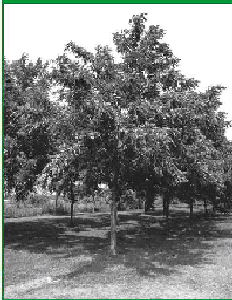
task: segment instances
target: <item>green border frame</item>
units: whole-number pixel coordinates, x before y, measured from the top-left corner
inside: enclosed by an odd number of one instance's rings
[[[2,12],[2,71],[2,125],[1,129],[2,135],[2,150],[1,154],[2,170],[2,181],[1,185],[2,191],[2,206],[1,204],[2,212],[2,271],[2,299],[6,299],[4,297],[4,140],[3,136],[4,128],[4,87],[4,42],[4,5],[7,4],[232,4],[232,0],[65,0],[6,0],[2,0],[2,6],[1,4]]]
[[[94,0],[61,0],[10,0],[3,0],[3,5],[6,4],[232,4],[232,0],[188,0],[190,1],[184,0],[143,0],[145,1],[139,0]]]
[[[2,234],[1,238],[2,238],[1,248],[2,252],[1,251],[2,259],[2,275],[1,279],[2,299],[4,299],[4,133],[4,99],[4,49],[4,4],[2,1],[2,5],[0,14],[2,18],[2,46],[1,51],[2,59],[1,63],[2,67],[1,80],[2,78],[2,97],[1,110],[2,124],[0,132],[1,134],[2,142],[1,140],[2,149],[1,153],[1,157],[2,175],[1,173],[2,179],[1,187],[2,197],[1,209],[2,213],[2,222],[1,226]]]

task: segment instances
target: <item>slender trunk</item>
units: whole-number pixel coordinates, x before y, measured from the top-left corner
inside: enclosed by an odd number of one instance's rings
[[[118,206],[120,203],[121,194],[119,194],[118,190],[116,196],[116,200],[115,207],[116,205],[115,213],[116,225],[119,225],[119,221],[118,210]]]
[[[138,206],[140,210],[142,207],[142,201],[140,195],[139,197]]]
[[[59,194],[57,190],[56,193],[56,213],[57,215],[58,206],[58,202]]]
[[[111,205],[111,253],[112,255],[116,255],[116,200],[115,193],[113,193]]]
[[[169,210],[170,196],[168,192],[167,191],[166,198],[166,212],[165,210],[166,218],[170,217],[169,216]]]
[[[212,202],[213,210],[213,214],[216,214],[217,204],[217,200],[216,196],[217,198],[216,190],[216,186],[214,185],[215,186],[211,186],[210,192],[209,196],[210,194],[210,198]]]
[[[163,216],[166,216],[167,219],[169,216],[169,212],[170,196],[170,191],[166,190],[168,191],[164,191],[163,194]]]
[[[70,225],[73,226],[74,226],[73,218],[73,214],[74,202],[74,193],[73,188],[73,184],[71,181],[71,192],[70,190],[71,198],[71,216]]]
[[[155,196],[154,189],[153,187],[149,187],[147,188],[146,197],[145,208],[145,212],[146,212],[150,209],[152,208],[154,200],[154,194]]]
[[[227,207],[230,211],[231,208],[231,198],[230,200],[229,196],[225,196],[225,199]]]
[[[71,201],[71,222],[70,220],[71,226],[73,226],[73,209],[74,203],[75,202]]]
[[[95,197],[93,192],[92,197],[92,213],[96,212],[95,211]]]
[[[223,199],[223,203],[224,209],[227,209],[228,207],[226,199],[226,196],[224,194]]]
[[[119,219],[117,207],[116,207],[115,211],[115,215],[116,225],[119,225]]]
[[[213,209],[213,213],[216,214],[217,205],[216,200],[216,195],[212,195],[212,199]]]
[[[167,215],[166,214],[166,196],[164,191],[163,196],[163,216]]]
[[[116,255],[116,218],[117,214],[116,201],[118,204],[120,199],[120,195],[119,190],[120,190],[119,181],[120,167],[119,150],[119,123],[118,125],[115,134],[116,147],[112,157],[113,159],[113,172],[114,176],[113,181],[112,198],[111,207],[111,253],[112,255]]]
[[[207,201],[207,199],[204,199],[204,215],[208,215]]]
[[[194,205],[193,197],[190,197],[189,208],[190,208],[190,212],[189,217],[192,218],[193,216],[193,203]]]

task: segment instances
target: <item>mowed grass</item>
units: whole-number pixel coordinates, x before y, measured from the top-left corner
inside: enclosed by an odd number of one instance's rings
[[[121,213],[120,218],[120,224],[117,235],[117,255],[114,257],[110,255],[110,219],[108,214],[90,214],[80,215],[75,218],[75,227],[69,227],[69,217],[35,217],[5,220],[5,250],[4,254],[5,298],[52,298],[56,299],[103,298],[216,298],[232,299],[232,216],[220,216],[208,218],[198,215],[190,222],[188,217],[173,214],[168,222],[156,223],[150,228],[141,228],[139,213]]]

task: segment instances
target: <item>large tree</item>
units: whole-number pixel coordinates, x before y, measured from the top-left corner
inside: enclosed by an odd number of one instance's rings
[[[222,87],[213,87],[203,93],[196,91],[198,81],[187,78],[177,69],[179,60],[174,56],[168,44],[162,42],[164,31],[157,26],[146,27],[146,13],[131,17],[129,29],[113,34],[114,43],[121,58],[120,63],[115,63],[112,52],[107,46],[98,46],[94,54],[71,42],[67,44],[63,55],[57,58],[50,73],[47,65],[43,65],[40,60],[35,64],[26,65],[25,58],[9,66],[5,65],[5,90],[8,98],[5,110],[6,149],[8,157],[5,161],[9,188],[16,186],[19,191],[21,182],[29,182],[21,186],[26,190],[35,182],[35,178],[44,168],[44,174],[50,174],[52,188],[58,193],[62,190],[68,194],[73,207],[75,181],[83,180],[92,194],[99,183],[106,183],[112,192],[111,228],[111,252],[116,254],[116,207],[123,189],[146,190],[147,197],[146,210],[151,206],[156,192],[162,192],[164,196],[164,213],[168,216],[169,203],[174,193],[181,189],[190,192],[190,211],[192,215],[194,197],[198,196],[198,190],[207,193],[213,190],[211,197],[214,201],[217,193],[222,190],[225,179],[222,174],[225,170],[223,148],[225,143],[224,132],[226,123],[224,114],[217,111],[221,104],[219,98]],[[58,100],[48,96],[48,89],[59,87]]]
[[[94,55],[71,42],[67,45],[64,55],[57,60],[57,68],[53,70],[52,77],[63,89],[61,96],[65,98],[68,104],[69,119],[69,130],[65,133],[66,147],[73,148],[76,143],[83,149],[86,162],[87,174],[91,174],[91,170],[94,169],[96,179],[92,185],[105,181],[112,190],[112,253],[115,253],[115,218],[116,204],[119,200],[123,188],[129,187],[147,190],[147,206],[151,205],[157,185],[164,192],[164,207],[167,215],[170,198],[176,187],[185,181],[194,190],[199,185],[197,176],[201,175],[203,185],[206,176],[210,184],[217,184],[218,181],[211,178],[211,170],[220,158],[216,148],[220,146],[222,131],[217,131],[217,137],[211,132],[216,129],[215,124],[221,120],[216,113],[219,103],[216,96],[220,88],[213,88],[205,93],[199,93],[195,91],[198,81],[186,78],[176,69],[179,61],[173,54],[168,45],[162,42],[163,30],[156,26],[145,27],[146,19],[145,14],[134,16],[130,21],[130,29],[114,34],[114,40],[117,50],[121,55],[121,63],[115,64],[110,48],[98,46]],[[68,58],[67,51],[73,55],[73,59]],[[209,151],[210,158],[205,159],[205,154]],[[199,135],[203,149],[199,144]]]

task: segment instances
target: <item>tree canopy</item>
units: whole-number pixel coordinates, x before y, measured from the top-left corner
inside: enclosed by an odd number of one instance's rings
[[[119,202],[123,189],[131,188],[136,191],[146,190],[148,207],[150,206],[157,191],[165,194],[167,204],[173,194],[186,195],[179,198],[186,202],[187,194],[199,199],[204,195],[208,195],[209,199],[215,203],[217,194],[224,193],[228,199],[231,192],[231,144],[225,136],[225,128],[231,124],[225,120],[225,113],[219,111],[221,103],[220,96],[224,87],[214,86],[203,92],[199,92],[198,87],[199,81],[183,75],[178,68],[179,59],[175,57],[168,44],[163,42],[164,31],[158,26],[146,26],[147,14],[134,15],[129,21],[129,28],[113,34],[113,40],[117,51],[121,57],[120,62],[116,63],[111,49],[107,46],[97,46],[94,53],[90,53],[82,47],[71,42],[65,46],[64,53],[55,60],[52,67],[38,59],[36,63],[27,64],[25,55],[17,61],[10,63],[6,61],[4,65],[5,101],[4,112],[5,150],[5,186],[9,191],[15,187],[18,200],[23,199],[41,174],[45,182],[49,179],[51,189],[72,195],[72,184],[78,180],[82,180],[86,187],[86,193],[93,193],[99,183],[106,183],[112,191],[113,203]],[[59,88],[58,97],[54,100],[51,93],[53,87]]]

